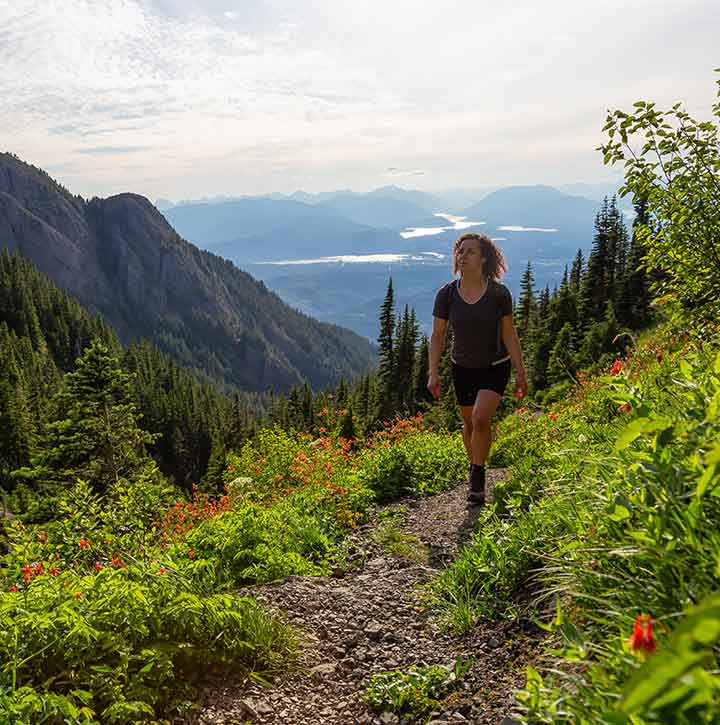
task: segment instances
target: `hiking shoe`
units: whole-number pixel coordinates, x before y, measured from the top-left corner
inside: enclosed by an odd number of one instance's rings
[[[471,467],[469,481],[469,488],[467,497],[467,501],[473,505],[483,505],[485,502],[485,466],[472,464]]]

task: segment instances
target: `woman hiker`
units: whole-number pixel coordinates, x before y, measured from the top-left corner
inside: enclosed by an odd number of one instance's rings
[[[453,274],[460,276],[439,289],[433,311],[433,326],[429,349],[429,377],[427,388],[436,399],[441,395],[439,364],[444,347],[448,320],[453,327],[452,375],[454,390],[463,417],[463,440],[470,463],[468,502],[482,506],[485,501],[485,466],[491,442],[491,422],[510,378],[511,362],[516,372],[515,396],[522,397],[526,392],[526,379],[519,339],[513,321],[511,292],[497,280],[507,268],[502,252],[486,234],[465,233],[456,240],[453,250]]]

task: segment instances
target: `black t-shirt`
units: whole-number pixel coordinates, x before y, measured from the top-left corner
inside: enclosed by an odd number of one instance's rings
[[[457,287],[459,280],[454,280],[438,290],[433,309],[433,316],[448,320],[452,326],[454,335],[452,359],[459,366],[471,368],[484,368],[503,361],[509,357],[500,333],[500,318],[506,315],[512,314],[512,299],[510,291],[501,283],[490,280],[483,296],[473,304],[467,303],[460,295]]]

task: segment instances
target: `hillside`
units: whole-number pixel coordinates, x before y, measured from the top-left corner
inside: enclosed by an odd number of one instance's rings
[[[102,314],[125,342],[140,337],[146,337],[185,366],[196,369],[227,386],[254,391],[273,389],[285,391],[307,379],[316,388],[358,375],[372,366],[373,354],[369,342],[344,329],[317,321],[289,307],[263,285],[225,260],[199,249],[181,238],[146,198],[128,193],[87,201],[71,195],[41,171],[7,153],[0,155],[0,246],[20,251],[90,311]]]

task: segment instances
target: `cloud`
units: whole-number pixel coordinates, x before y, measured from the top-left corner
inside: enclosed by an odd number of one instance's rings
[[[123,154],[136,153],[147,150],[150,147],[144,146],[98,146],[96,147],[89,147],[76,149],[76,153],[90,155],[119,155]]]
[[[374,188],[387,177],[410,180],[419,188],[606,180],[616,172],[605,168],[597,151],[607,107],[627,107],[639,97],[657,101],[661,107],[683,99],[691,113],[708,116],[715,93],[714,76],[720,7],[715,0],[609,1],[593,8],[593,23],[587,23],[587,7],[569,0],[551,0],[541,6],[525,0],[509,4],[458,0],[421,6],[409,0],[366,0],[242,0],[0,0],[0,115],[3,131],[20,155],[41,166],[67,163],[80,156],[80,169],[62,180],[86,195],[133,188],[154,198],[296,190],[298,184],[312,184],[308,191],[339,187]],[[146,171],[121,176],[121,168],[109,168],[96,148],[143,149],[134,156]]]
[[[388,167],[383,175],[390,177],[403,177],[422,176],[428,173],[424,170],[405,170],[393,167]]]

